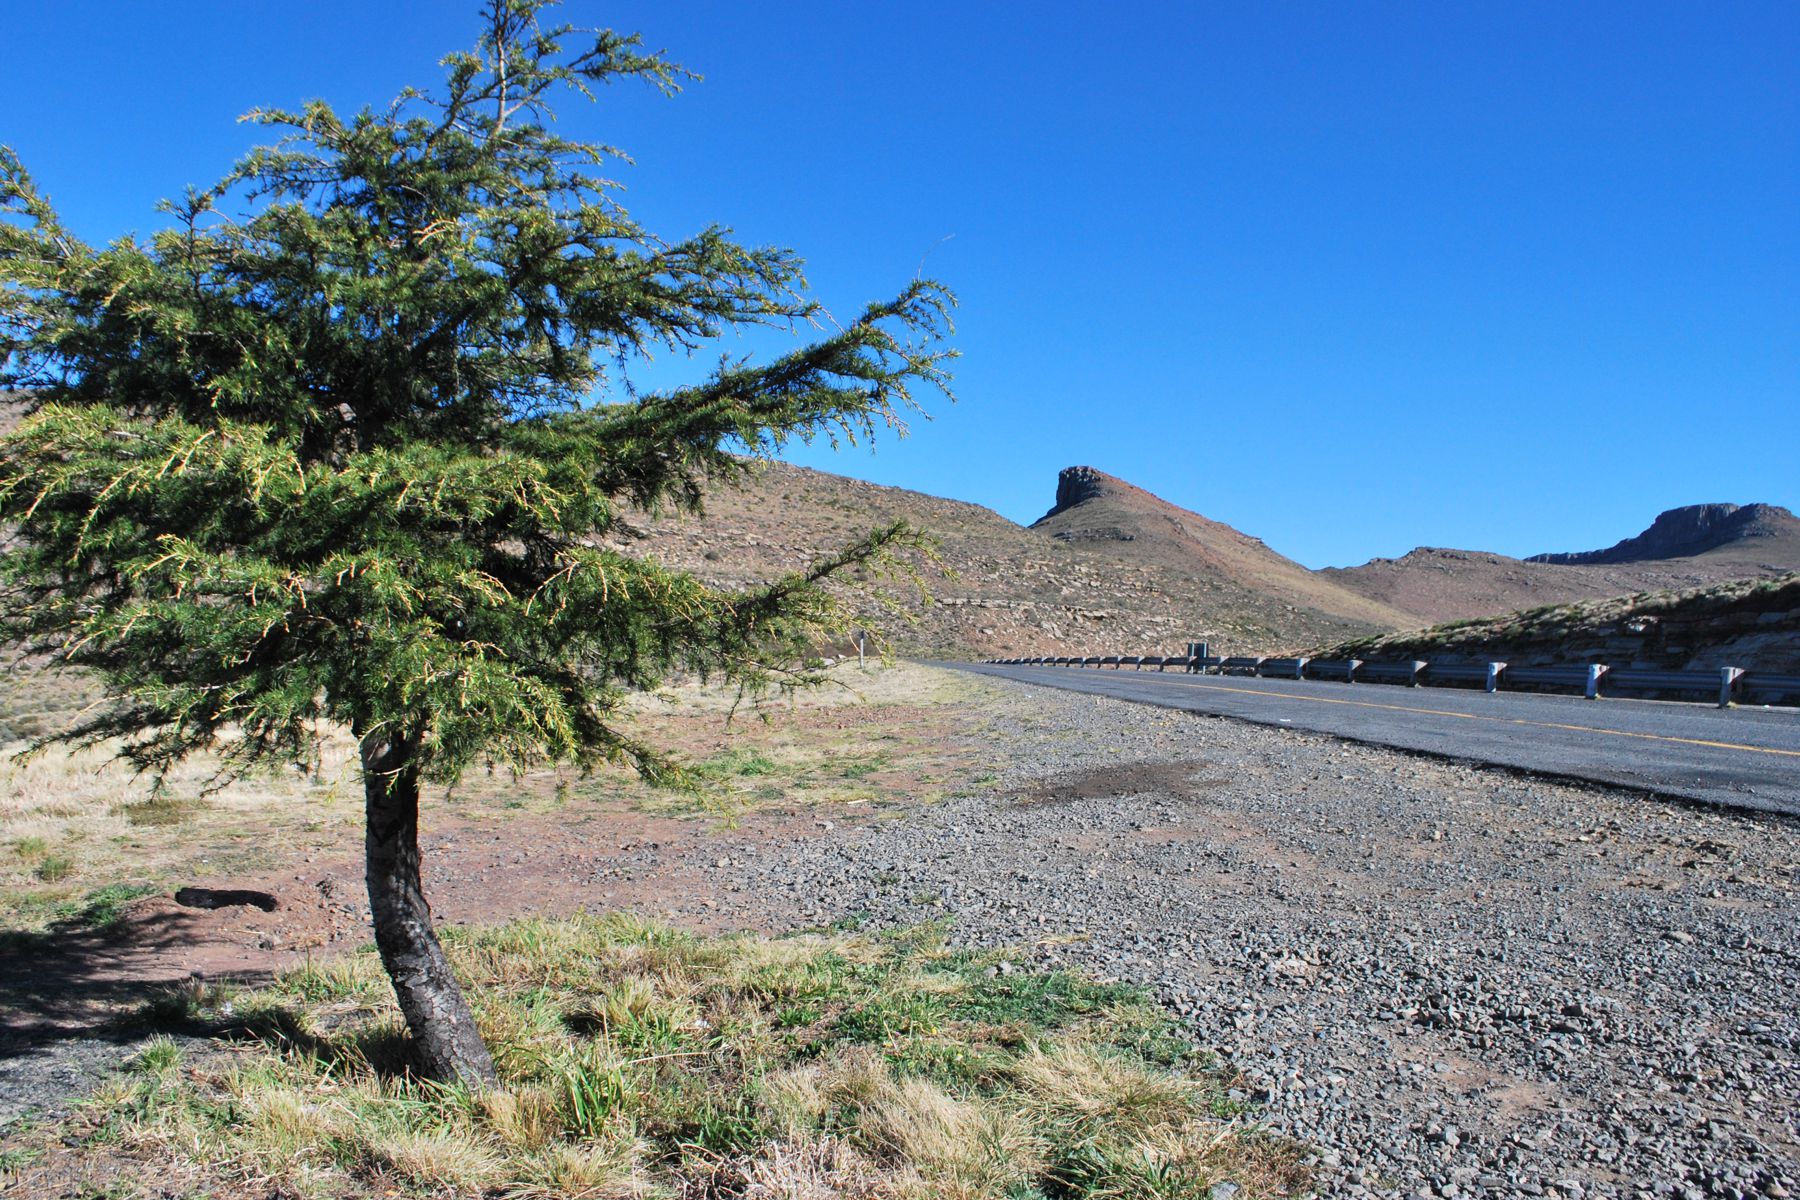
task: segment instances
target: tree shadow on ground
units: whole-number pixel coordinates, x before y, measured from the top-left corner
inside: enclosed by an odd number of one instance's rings
[[[154,911],[125,917],[101,929],[68,921],[40,932],[0,931],[0,1084],[10,1063],[15,1070],[35,1071],[33,1063],[60,1046],[89,1043],[110,1043],[119,1048],[117,1061],[123,1062],[126,1049],[158,1034],[229,1044],[257,1043],[282,1051],[309,1055],[331,1063],[364,1066],[385,1077],[408,1076],[416,1067],[413,1043],[404,1028],[387,1022],[351,1021],[321,1032],[303,1019],[297,1006],[260,1007],[244,1016],[227,1016],[210,1008],[218,985],[257,986],[274,978],[270,970],[242,971],[199,977],[137,970],[167,951],[191,944],[192,930],[181,912]]]
[[[177,951],[193,943],[191,921],[181,912],[156,911],[123,917],[98,929],[78,921],[62,922],[43,931],[0,931],[0,1061],[27,1055],[55,1043],[79,1039],[134,1041],[146,1035],[142,1022],[130,1019],[192,979],[167,967]],[[208,981],[255,984],[269,979],[267,971],[247,971],[212,978]]]

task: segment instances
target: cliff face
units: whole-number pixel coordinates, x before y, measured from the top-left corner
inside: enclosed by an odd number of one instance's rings
[[[1800,521],[1786,508],[1767,504],[1708,503],[1666,510],[1642,533],[1603,550],[1535,555],[1527,561],[1569,565],[1599,565],[1694,557],[1760,541],[1781,542],[1800,539]]]

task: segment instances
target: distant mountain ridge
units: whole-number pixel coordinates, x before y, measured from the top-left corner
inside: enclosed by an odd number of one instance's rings
[[[1785,508],[1769,504],[1714,504],[1675,508],[1660,514],[1648,529],[1606,550],[1538,555],[1523,560],[1486,552],[1421,547],[1397,559],[1376,559],[1357,567],[1325,570],[1345,586],[1433,623],[1484,618],[1521,609],[1639,593],[1682,591],[1740,579],[1770,578],[1800,569],[1800,520]]]
[[[1418,630],[1399,632],[1320,649],[1323,657],[1410,658],[1450,662],[1502,661],[1518,666],[1581,662],[1680,670],[1714,670],[1728,665],[1777,674],[1800,673],[1800,572],[1768,578],[1738,579],[1684,590],[1641,593],[1558,604]]]
[[[1058,474],[1052,507],[1027,528],[976,505],[775,463],[759,466],[747,488],[709,490],[706,519],[639,518],[658,556],[714,582],[742,584],[793,569],[893,519],[907,519],[935,534],[954,577],[932,583],[936,600],[895,636],[898,647],[908,652],[953,655],[1172,652],[1189,640],[1207,639],[1231,653],[1294,652],[1363,635],[1639,592],[1685,589],[1800,570],[1800,547],[1779,536],[1742,537],[1699,556],[1616,563],[1572,564],[1530,561],[1482,551],[1422,547],[1396,559],[1377,559],[1356,568],[1311,571],[1235,528],[1178,506],[1092,465],[1071,466]],[[1781,529],[1785,509],[1751,505],[1762,517],[1739,519],[1743,529]]]
[[[1524,561],[1569,565],[1604,565],[1692,557],[1729,549],[1758,549],[1742,543],[1791,543],[1800,546],[1800,520],[1789,509],[1769,504],[1706,503],[1675,508],[1661,513],[1643,533],[1623,540],[1604,550],[1537,554]]]
[[[1354,567],[1311,571],[1238,529],[1178,506],[1092,465],[1070,466],[1058,474],[1052,507],[1027,528],[979,505],[777,463],[757,464],[743,487],[709,486],[704,518],[632,513],[611,540],[633,553],[648,552],[713,584],[739,586],[772,579],[865,537],[870,530],[902,518],[938,537],[940,558],[955,574],[929,580],[934,602],[921,607],[911,626],[880,618],[905,653],[976,656],[1063,653],[1168,653],[1201,638],[1230,653],[1298,652],[1347,639],[1570,602],[1685,589],[1800,571],[1800,518],[1773,504],[1709,504],[1670,509],[1639,534],[1603,551],[1515,558],[1483,551],[1428,547]],[[17,420],[26,397],[0,394],[0,432]]]

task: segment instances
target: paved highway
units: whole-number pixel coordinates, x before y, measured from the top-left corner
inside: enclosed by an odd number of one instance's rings
[[[957,669],[1131,701],[1323,733],[1367,743],[1617,785],[1725,805],[1800,815],[1800,711],[1789,708],[1720,708],[1695,704],[1478,691],[1098,669],[943,663]]]

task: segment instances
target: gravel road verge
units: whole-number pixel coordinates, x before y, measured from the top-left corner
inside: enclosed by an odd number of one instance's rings
[[[879,927],[950,917],[957,942],[1017,946],[1032,964],[1070,964],[1150,986],[1243,1074],[1242,1091],[1272,1128],[1320,1147],[1322,1192],[1341,1196],[1784,1197],[1800,1184],[1800,902],[1800,822],[1671,805],[1621,791],[1577,787],[1225,720],[998,682],[1004,695],[987,734],[1010,749],[1010,765],[982,791],[835,836],[780,839],[734,855],[725,839],[714,867],[740,876],[711,915],[730,921],[786,913],[796,924],[859,917]]]

